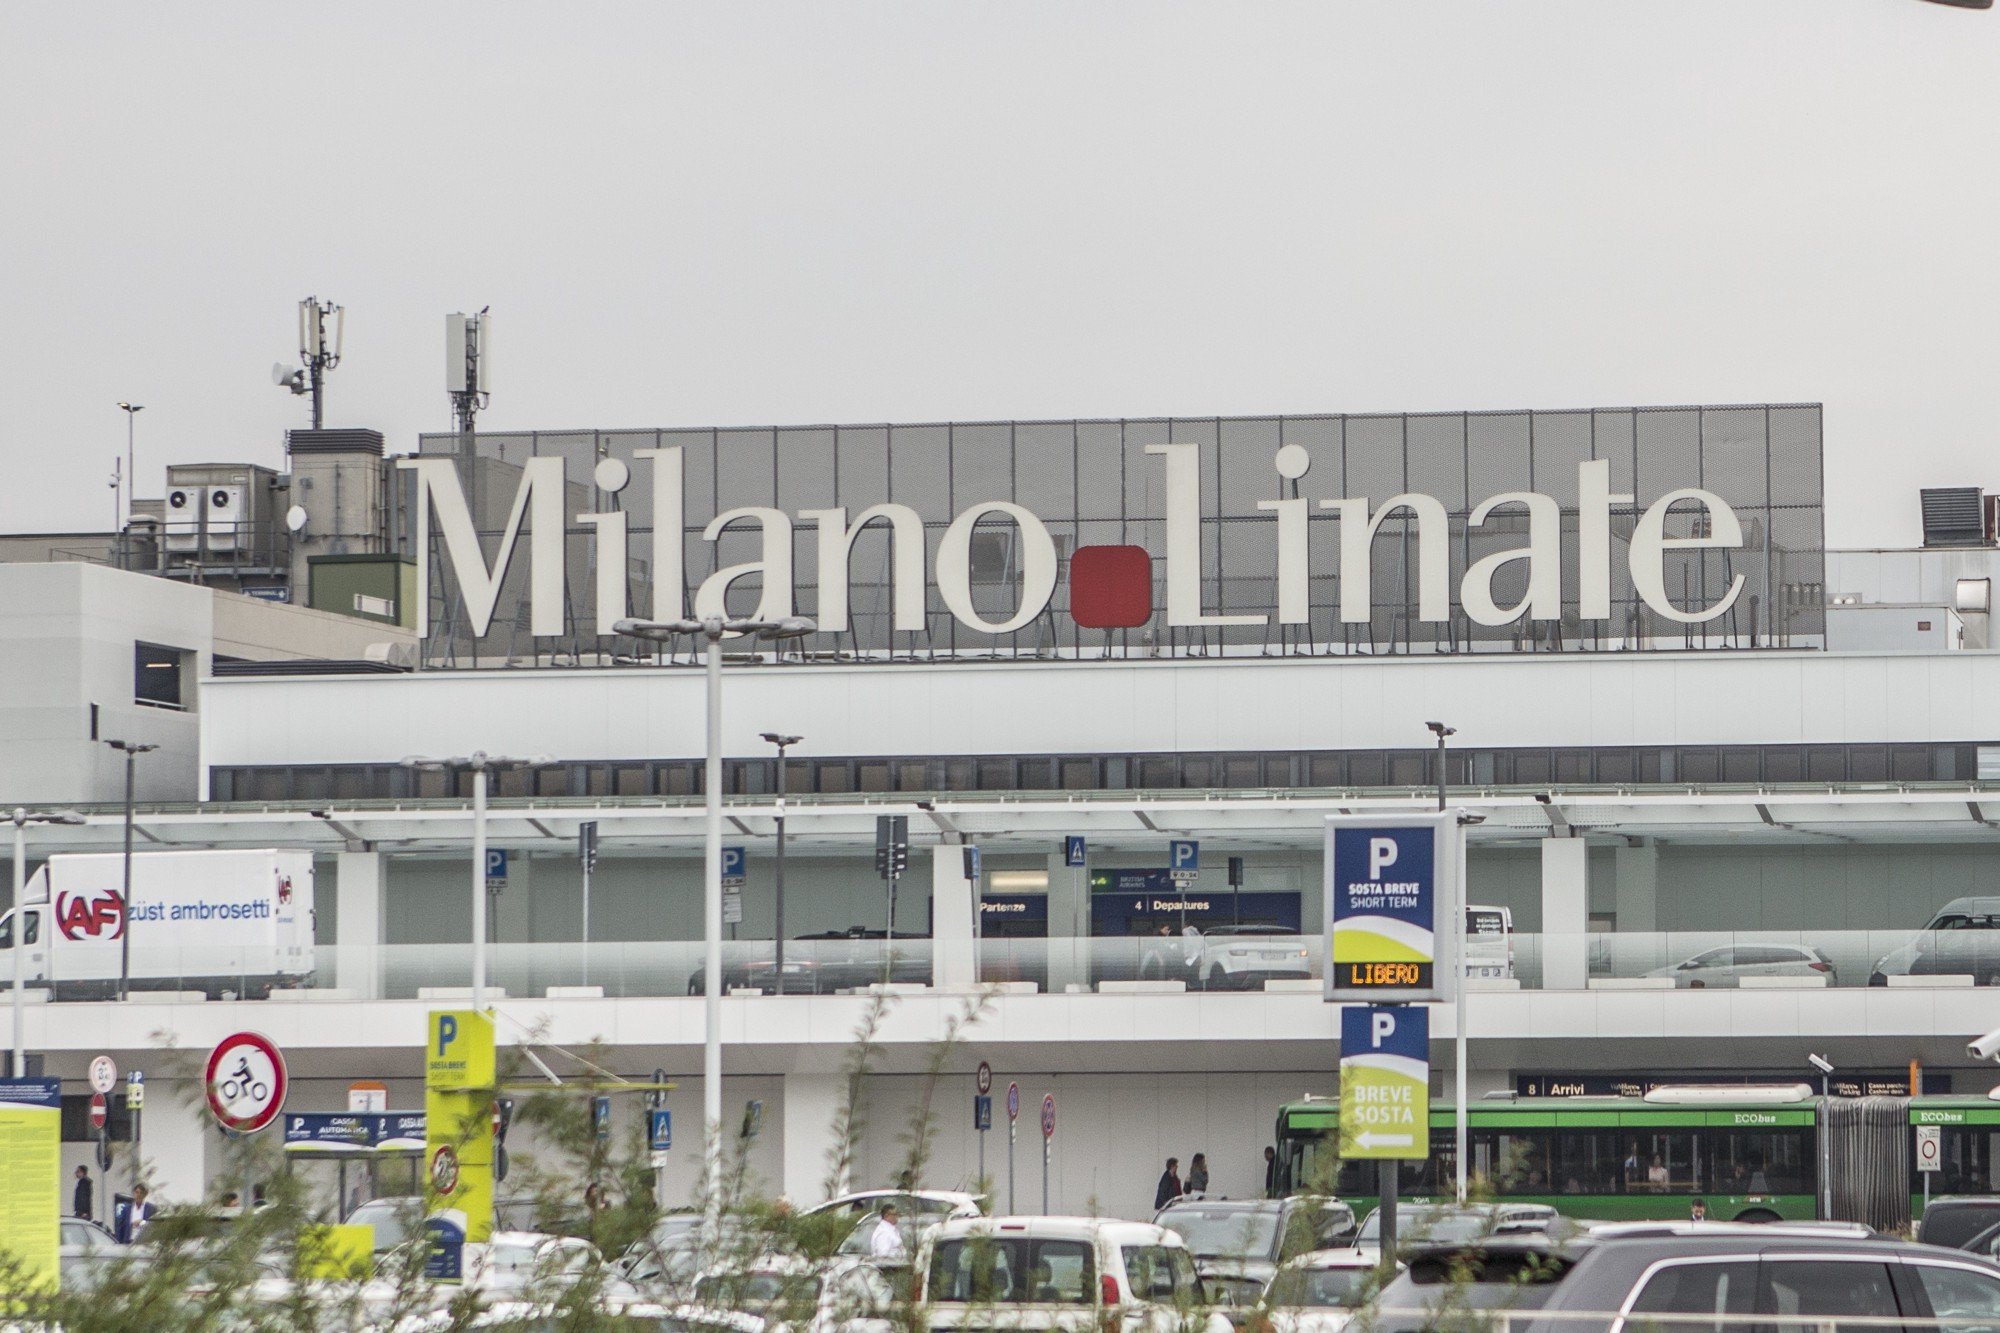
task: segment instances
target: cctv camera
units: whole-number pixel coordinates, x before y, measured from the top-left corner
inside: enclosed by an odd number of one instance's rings
[[[1808,1053],[1808,1062],[1821,1073],[1830,1075],[1834,1071],[1835,1067],[1831,1062],[1821,1055]]]
[[[1993,1060],[2000,1061],[2000,1029],[1996,1029],[1977,1038],[1969,1043],[1967,1049],[1968,1055],[1977,1060]]]

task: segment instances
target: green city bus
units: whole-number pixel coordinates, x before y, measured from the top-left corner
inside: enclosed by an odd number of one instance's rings
[[[1912,1100],[1907,1115],[1913,1139],[1918,1127],[1935,1126],[1939,1131],[1939,1152],[1935,1171],[1923,1171],[1914,1149],[1909,1163],[1912,1214],[1919,1217],[1928,1198],[1950,1195],[1988,1195],[2000,1191],[2000,1115],[2000,1088],[1984,1096],[1931,1096]]]
[[[1509,1097],[1478,1102],[1468,1109],[1469,1189],[1475,1198],[1551,1205],[1566,1215],[1599,1220],[1685,1220],[1698,1197],[1711,1218],[1770,1221],[1818,1217],[1820,1099],[1805,1085],[1659,1088],[1643,1097]],[[1309,1098],[1281,1108],[1276,1137],[1278,1194],[1330,1189],[1362,1215],[1377,1202],[1377,1163],[1338,1160],[1338,1100]],[[1455,1117],[1452,1103],[1432,1103],[1429,1158],[1402,1163],[1397,1190],[1403,1199],[1448,1203],[1455,1195]]]

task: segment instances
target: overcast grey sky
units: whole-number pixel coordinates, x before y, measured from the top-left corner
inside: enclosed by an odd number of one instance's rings
[[[125,444],[121,397],[138,401],[141,494],[158,494],[167,461],[280,460],[283,429],[305,423],[303,403],[269,384],[270,362],[295,358],[295,301],[313,292],[349,307],[346,360],[330,381],[328,424],[378,426],[398,450],[450,421],[442,386],[442,314],[494,307],[493,429],[1527,407],[1784,400],[1826,402],[1830,539],[1843,546],[1914,540],[1918,485],[2000,482],[1993,462],[2000,153],[2000,16],[1901,0],[1363,0],[1305,4],[926,3],[11,5],[0,8],[0,459],[0,528],[49,531],[108,525],[110,464]]]

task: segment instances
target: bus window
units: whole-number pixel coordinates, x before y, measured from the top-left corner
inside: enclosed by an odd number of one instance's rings
[[[1620,1164],[1622,1190],[1626,1193],[1698,1193],[1696,1135],[1693,1129],[1662,1131],[1630,1128],[1620,1131],[1626,1140],[1626,1150]]]
[[[2000,1163],[2000,1154],[1994,1150],[2000,1146],[2000,1130],[1981,1126],[1945,1126],[1941,1135],[1941,1160],[1934,1186],[1946,1193],[2000,1193],[2000,1173],[1996,1173],[1996,1163]]]
[[[1813,1153],[1810,1131],[1802,1129],[1733,1129],[1712,1131],[1707,1134],[1707,1191],[1723,1195],[1810,1194],[1815,1189],[1811,1182]]]
[[[1564,1128],[1557,1135],[1557,1158],[1552,1176],[1561,1194],[1615,1194],[1623,1191],[1623,1165],[1626,1155],[1617,1130],[1612,1128]]]
[[[1495,1195],[1540,1195],[1556,1192],[1550,1182],[1551,1146],[1552,1132],[1544,1129],[1510,1130],[1476,1129],[1469,1136],[1471,1159],[1471,1183],[1473,1187],[1490,1189]]]

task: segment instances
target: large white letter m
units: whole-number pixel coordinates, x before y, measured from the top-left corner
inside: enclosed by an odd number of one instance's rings
[[[398,459],[398,466],[416,472],[417,633],[420,639],[429,634],[432,513],[463,599],[468,630],[475,639],[487,635],[524,516],[531,526],[529,595],[533,636],[556,636],[563,632],[565,507],[563,460],[558,457],[535,457],[526,462],[492,566],[487,565],[454,462],[448,458]]]

